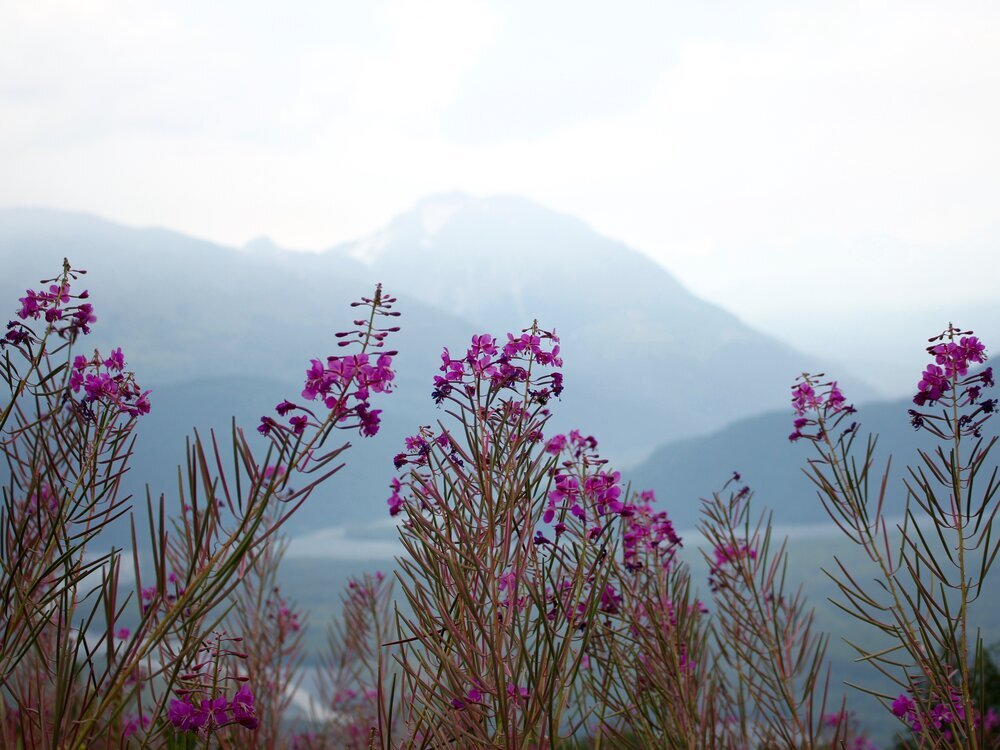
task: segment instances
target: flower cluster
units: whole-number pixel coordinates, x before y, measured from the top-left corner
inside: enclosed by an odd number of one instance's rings
[[[383,293],[379,284],[374,298],[365,298],[351,305],[368,307],[371,311],[368,319],[353,320],[356,329],[336,333],[339,347],[359,346],[361,351],[355,354],[327,356],[325,360],[313,359],[306,372],[301,398],[306,402],[321,402],[330,415],[321,418],[309,407],[285,399],[274,408],[280,418],[293,414],[286,423],[269,416],[262,416],[258,430],[262,435],[283,435],[302,436],[309,425],[319,429],[331,423],[342,429],[357,429],[364,438],[374,436],[379,431],[381,410],[371,408],[370,400],[373,394],[391,392],[395,373],[391,367],[396,351],[381,351],[387,336],[399,330],[398,326],[379,328],[374,325],[377,317],[395,317],[400,314],[391,310],[395,298]]]
[[[935,362],[927,365],[917,386],[918,391],[913,400],[916,405],[922,407],[940,400],[952,387],[952,382],[965,377],[968,373],[970,363],[981,364],[986,361],[985,347],[970,331],[956,342],[953,337],[962,333],[950,326],[939,338],[949,337],[948,341],[929,346],[927,351],[935,358]]]
[[[795,441],[801,438],[813,440],[822,440],[826,433],[825,421],[832,419],[838,422],[846,415],[855,413],[855,407],[848,403],[836,381],[820,383],[814,382],[814,376],[803,374],[792,388],[792,404],[796,417],[794,421],[794,429],[788,440]],[[811,428],[818,428],[814,431],[805,432]],[[818,374],[815,378],[821,378],[823,374]],[[854,429],[855,425],[851,425],[848,430]]]
[[[562,376],[558,371],[536,376],[533,367],[558,368],[562,366],[557,335],[553,332],[541,330],[537,324],[517,335],[508,332],[506,343],[500,345],[492,334],[474,334],[463,358],[453,358],[446,347],[441,354],[441,375],[435,376],[432,397],[439,406],[447,398],[483,425],[477,448],[487,454],[491,449],[492,436],[514,429],[520,440],[533,444],[543,440],[541,427],[548,412],[545,407],[550,398],[559,396],[563,391]],[[405,450],[395,455],[393,462],[398,471],[410,465],[409,485],[424,511],[432,507],[422,495],[434,496],[432,477],[439,465],[461,469],[468,458],[446,429],[436,434],[430,426],[424,426],[417,434],[405,438]],[[405,484],[393,478],[387,503],[391,517],[399,515],[408,503],[402,492]],[[510,393],[492,397],[504,390],[520,393],[519,398],[512,398]],[[431,465],[432,453],[440,458]]]
[[[970,331],[964,331],[950,326],[943,333],[933,339],[927,350],[934,358],[934,362],[927,365],[921,375],[913,401],[917,407],[933,406],[940,401],[946,405],[971,410],[959,417],[959,429],[962,434],[980,437],[982,424],[996,411],[997,400],[983,398],[983,390],[995,386],[992,367],[983,368],[973,375],[969,375],[970,364],[984,364],[987,359],[985,345]],[[940,425],[948,421],[948,416],[940,417],[912,409],[908,412],[914,429],[925,429],[940,437],[947,437],[950,430],[943,430]]]
[[[945,701],[937,701],[927,712],[922,712],[916,702],[908,694],[901,694],[892,702],[890,709],[894,715],[908,724],[913,731],[919,734],[927,732],[931,726],[947,741],[951,741],[953,737],[952,726],[965,720],[966,715],[961,695],[957,690],[953,690],[951,696]],[[982,729],[984,734],[989,737],[1000,728],[1000,718],[994,708],[990,707],[984,715],[974,710],[972,715],[976,724]]]
[[[569,433],[556,435],[546,442],[544,450],[548,453],[567,458],[558,469],[553,470],[553,486],[547,496],[547,506],[542,517],[543,524],[552,524],[557,539],[568,530],[565,522],[566,512],[582,522],[593,522],[588,534],[592,539],[601,535],[612,517],[622,518],[625,525],[623,544],[626,567],[632,570],[642,569],[646,552],[652,554],[664,565],[669,565],[681,541],[665,511],[656,511],[651,507],[655,499],[652,491],[641,492],[634,503],[625,497],[620,473],[596,468],[607,462],[596,453],[597,441],[591,436],[585,436],[576,429]],[[549,544],[550,540],[539,530],[534,537],[536,545]]]
[[[243,682],[230,701],[222,694],[210,699],[204,697],[197,706],[190,697],[171,700],[168,710],[168,719],[177,730],[183,732],[207,732],[235,723],[252,730],[258,727],[259,722],[255,712],[255,698],[248,684]]]
[[[86,272],[73,270],[66,263],[64,275],[41,283],[49,284],[48,291],[26,290],[26,295],[19,299],[20,305],[17,314],[21,321],[34,320],[44,320],[56,334],[65,339],[73,341],[80,334],[90,334],[90,324],[96,321],[92,305],[82,301],[90,298],[87,289],[77,294],[71,294],[71,282]],[[7,327],[7,333],[0,341],[0,345],[23,345],[36,340],[35,334],[27,324],[19,321],[9,321]]]
[[[448,432],[444,430],[436,436],[429,426],[424,426],[416,435],[408,436],[404,439],[405,451],[395,455],[393,461],[394,465],[397,470],[408,464],[419,466],[423,466],[427,464],[433,448],[448,449],[451,457],[457,461],[461,460]],[[398,490],[398,481],[393,484],[394,495]],[[390,507],[394,503],[390,497]]]
[[[484,380],[495,389],[514,388],[530,380],[532,364],[559,369],[561,365],[559,339],[555,333],[541,330],[536,327],[524,330],[519,336],[507,332],[507,342],[499,347],[494,337],[486,333],[474,335],[464,357],[454,359],[446,347],[441,354],[441,374],[434,377],[433,399],[440,405],[458,387],[469,397],[476,393],[478,383]],[[529,393],[533,402],[544,405],[551,397],[559,397],[563,390],[563,379],[561,373],[556,372],[529,384]]]
[[[121,348],[115,348],[107,358],[102,358],[99,352],[95,351],[91,359],[79,354],[74,358],[69,378],[69,388],[74,393],[83,395],[77,405],[83,408],[84,413],[91,413],[94,402],[134,417],[150,413],[149,390],[143,391],[135,381],[134,373],[125,370],[125,361]]]
[[[665,510],[655,511],[652,506],[655,501],[655,495],[650,489],[639,494],[639,502],[632,505],[624,515],[625,527],[622,538],[624,564],[628,570],[637,571],[645,568],[649,557],[664,567],[669,567],[673,562],[677,549],[683,546],[681,538],[677,533]]]
[[[553,455],[558,455],[564,452],[568,453],[574,460],[580,459],[585,454],[595,454],[597,447],[597,440],[592,436],[584,437],[579,430],[572,430],[567,434],[557,434],[545,443],[545,451]]]
[[[242,638],[216,633],[213,642],[204,644],[198,651],[204,657],[179,678],[179,687],[174,690],[178,697],[171,700],[168,709],[168,719],[178,731],[207,733],[232,724],[238,724],[249,729],[256,729],[259,723],[255,709],[255,697],[245,676],[222,674],[228,660],[241,661],[247,659],[247,654],[237,651],[228,645],[241,643]],[[239,686],[231,700],[218,687],[227,681],[238,682]]]

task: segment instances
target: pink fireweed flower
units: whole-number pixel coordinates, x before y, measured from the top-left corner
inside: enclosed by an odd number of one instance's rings
[[[47,291],[26,290],[26,296],[19,298],[20,306],[16,314],[22,321],[43,320],[49,325],[54,333],[64,339],[73,340],[80,334],[90,334],[90,324],[97,321],[90,303],[78,302],[89,297],[89,293],[85,290],[78,294],[71,294],[71,282],[55,279],[60,282],[50,284]],[[7,326],[8,332],[0,341],[0,348],[9,344],[17,346],[25,344],[37,339],[31,326],[12,320]],[[67,269],[67,276],[73,280],[85,272]]]
[[[107,367],[109,371],[118,372],[124,371],[125,362],[121,347],[113,349],[110,355],[104,362],[105,367]]]
[[[396,516],[401,512],[405,503],[400,493],[402,486],[398,479],[394,478],[391,481],[391,494],[387,501],[389,508],[390,516]]]
[[[669,567],[672,563],[678,548],[682,547],[682,541],[665,511],[654,511],[651,504],[655,501],[652,492],[642,492],[640,498],[643,502],[629,507],[629,512],[621,515],[626,521],[623,537],[623,557],[626,568],[633,571],[642,570],[646,565],[647,556],[662,567]]]
[[[825,402],[825,407],[828,412],[835,413],[839,411],[847,406],[845,397],[838,386],[837,381],[833,381],[830,385]]]
[[[486,333],[472,336],[472,343],[467,352],[466,360],[469,364],[473,364],[485,358],[489,359],[497,354],[497,349],[495,339],[490,335]]]
[[[499,591],[508,590],[513,591],[516,586],[518,579],[518,574],[512,570],[499,576],[498,581]]]
[[[891,706],[891,710],[894,715],[898,717],[903,717],[908,712],[913,709],[914,705],[913,701],[906,694],[900,694],[893,702]]]
[[[952,388],[945,370],[934,364],[928,364],[917,386],[919,392],[913,397],[913,402],[919,406],[933,404]]]
[[[678,666],[679,671],[683,674],[694,674],[697,668],[697,663],[688,656],[682,644],[682,651],[679,657]]]
[[[564,450],[567,444],[567,436],[560,434],[553,437],[546,442],[544,450],[553,455],[557,455]]]
[[[120,413],[136,417],[150,412],[149,391],[143,391],[137,384],[133,373],[125,371],[125,360],[120,348],[115,348],[108,359],[102,359],[99,353],[95,352],[92,360],[78,354],[74,359],[70,371],[68,383],[71,393],[84,393],[79,405],[91,406],[96,403],[117,409]]]
[[[802,438],[813,440],[821,440],[824,436],[822,425],[827,418],[837,424],[847,415],[855,413],[855,408],[846,402],[846,398],[836,381],[816,384],[809,374],[803,374],[792,388],[791,402],[795,415],[793,432],[788,436],[792,442]],[[853,431],[858,426],[854,422],[845,432]],[[806,432],[809,427],[820,427],[816,432]]]
[[[279,609],[278,614],[278,618],[279,628],[282,633],[292,632],[296,632],[300,630],[301,626],[298,613],[283,604]]]
[[[203,699],[201,704],[202,710],[214,721],[215,725],[220,727],[225,725],[228,721],[228,715],[229,703],[224,695],[220,695],[212,699]]]
[[[172,699],[168,708],[168,719],[175,728],[183,732],[190,731],[196,731],[206,724],[209,715],[201,708],[197,708],[188,701],[181,699]]]
[[[289,421],[289,426],[292,428],[293,434],[299,436],[303,434],[308,424],[308,418],[304,416],[293,416]]]
[[[828,727],[835,727],[847,720],[847,713],[842,711],[843,712],[828,713],[823,716],[823,723]]]
[[[464,698],[455,698],[451,700],[451,706],[457,710],[464,710],[469,703],[478,703],[482,701],[482,694],[478,689],[474,688],[469,690]]]
[[[231,705],[234,720],[241,725],[249,729],[256,729],[260,723],[255,712],[255,698],[247,682],[242,684],[234,696]]]
[[[987,359],[984,345],[970,332],[962,332],[951,326],[934,340],[946,338],[950,339],[931,346],[927,350],[934,358],[934,363],[928,364],[921,375],[913,401],[917,407],[926,407],[943,399],[947,405],[969,409],[959,417],[957,428],[961,434],[981,437],[981,427],[996,410],[996,399],[983,399],[983,390],[994,386],[992,369],[987,367],[975,374],[969,375],[969,364],[983,364]],[[925,429],[942,439],[951,438],[951,433],[945,434],[939,425],[940,419],[929,414],[911,409],[909,413],[912,426],[917,429]],[[953,340],[957,334],[962,334],[958,341]]]
[[[919,718],[915,702],[905,694],[901,694],[891,705],[891,710],[894,715],[908,723],[914,731],[920,732],[922,728],[922,724]]]
[[[990,733],[999,728],[1000,728],[1000,714],[998,714],[994,707],[989,707],[983,717],[981,722],[986,733]]]
[[[795,411],[798,416],[803,416],[808,412],[818,409],[822,403],[821,399],[810,384],[803,382],[793,387],[792,403]]]
[[[374,436],[379,431],[381,410],[371,408],[371,394],[391,392],[395,374],[391,364],[396,352],[380,351],[388,334],[400,330],[396,326],[385,328],[369,327],[368,321],[361,319],[353,322],[362,328],[338,333],[338,346],[357,346],[363,350],[353,354],[327,356],[324,361],[314,357],[306,370],[301,398],[307,401],[321,401],[331,413],[329,418],[338,429],[357,429],[363,437]],[[292,417],[286,426],[267,416],[262,417],[257,431],[278,441],[290,431],[297,436],[303,435],[310,422],[302,415]],[[371,307],[373,320],[379,316],[398,316],[390,310],[395,299],[383,293],[379,285],[374,299],[365,298],[351,305]],[[304,408],[285,399],[277,405],[276,411],[280,417],[284,417],[294,410]]]

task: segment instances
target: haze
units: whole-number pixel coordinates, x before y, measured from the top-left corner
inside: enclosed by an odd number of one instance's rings
[[[811,352],[837,355],[859,374],[885,380],[884,393],[900,391],[914,364],[894,369],[895,353],[872,366],[870,354],[904,337],[932,335],[953,312],[971,311],[959,324],[996,331],[992,310],[1000,229],[1000,6],[990,3],[617,3],[472,1],[370,2],[118,2],[112,0],[6,3],[0,33],[0,206],[35,205],[83,211],[130,224],[163,226],[235,246],[265,234],[282,246],[314,251],[373,232],[429,194],[456,189],[479,195],[514,193],[576,216],[655,259],[698,294]],[[893,342],[858,344],[860,324]]]

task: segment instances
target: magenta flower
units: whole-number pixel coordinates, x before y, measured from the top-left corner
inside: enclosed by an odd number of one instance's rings
[[[301,394],[302,398],[312,401],[316,399],[319,395],[326,395],[329,391],[331,382],[321,361],[317,359],[312,359],[310,368],[306,372],[306,377],[305,386]]]
[[[802,417],[809,411],[818,409],[822,403],[812,386],[804,382],[793,387],[792,404],[795,411],[798,416]]]
[[[168,708],[168,718],[175,728],[181,731],[195,731],[201,728],[206,723],[208,716],[207,712],[198,709],[186,700],[178,699],[172,699]]]
[[[248,684],[244,683],[235,694],[231,704],[234,720],[243,726],[249,729],[255,729],[259,726],[259,721],[255,715],[254,696]]]
[[[21,307],[17,314],[20,318],[25,319],[31,318],[36,319],[40,316],[42,307],[39,303],[39,299],[37,295],[34,291],[30,289],[26,291],[26,296],[19,299]]]
[[[288,421],[295,435],[299,436],[303,434],[308,423],[307,417],[299,415],[300,416],[294,416]]]
[[[990,706],[987,710],[982,720],[983,726],[986,732],[989,733],[998,728],[1000,728],[1000,716],[994,708]]]
[[[482,693],[477,689],[472,687],[465,696],[465,699],[457,698],[451,700],[451,703],[454,709],[462,710],[470,703],[479,703],[482,699]]]
[[[472,364],[485,358],[488,363],[489,358],[495,356],[498,350],[495,344],[495,339],[487,333],[472,336],[472,344],[467,352],[466,361]]]
[[[220,695],[211,700],[207,699],[202,699],[202,710],[207,716],[211,716],[217,726],[224,726],[228,721],[228,713],[229,703],[224,695]]]
[[[567,439],[565,435],[560,434],[553,437],[546,442],[544,450],[553,455],[557,455],[567,446]]]
[[[376,435],[380,427],[380,415],[382,410],[378,409],[370,410],[360,404],[357,408],[357,414],[359,421],[361,436],[370,437]]]
[[[279,416],[284,416],[294,409],[299,408],[294,404],[286,400],[284,400],[276,406],[275,409]]]
[[[918,384],[918,392],[912,400],[919,406],[923,406],[929,403],[932,404],[941,398],[951,387],[948,377],[942,368],[934,364],[928,364]]]
[[[306,372],[301,398],[310,401],[320,400],[331,413],[327,419],[341,429],[358,429],[363,437],[375,436],[380,428],[380,410],[372,409],[369,400],[372,393],[390,393],[395,374],[391,366],[395,352],[364,352],[339,356],[327,356],[325,362],[319,359],[312,359]],[[337,338],[345,339],[338,343],[340,347],[357,345],[363,349],[380,349],[389,333],[399,331],[398,326],[384,329],[372,328],[364,332],[357,330],[337,333]],[[394,298],[381,293],[381,286],[375,299],[364,298],[351,306],[369,306],[376,316],[395,316],[399,314],[389,311]],[[258,430],[264,436],[281,436],[284,428],[268,417],[262,417]],[[292,417],[289,426],[295,435],[303,435],[308,424],[304,418]],[[280,417],[300,407],[286,399],[275,407]],[[356,326],[367,326],[365,319],[354,320]]]
[[[898,698],[894,700],[891,706],[891,710],[894,715],[901,718],[910,711],[913,710],[915,704],[907,695],[901,694]]]
[[[125,361],[120,347],[113,350],[109,356],[104,362],[105,367],[112,371],[121,372],[125,366]]]
[[[600,603],[598,609],[604,613],[613,614],[619,611],[622,601],[622,597],[611,584],[605,586],[605,590],[601,592]]]
[[[391,494],[387,501],[389,508],[390,516],[396,516],[401,512],[405,502],[400,494],[401,488],[401,482],[394,477],[391,481]]]
[[[964,356],[969,362],[982,363],[986,361],[985,347],[976,336],[965,336],[960,339],[960,346],[962,347]]]

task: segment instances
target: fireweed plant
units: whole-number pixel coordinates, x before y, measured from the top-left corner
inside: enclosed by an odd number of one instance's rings
[[[371,747],[381,722],[390,728],[388,735],[401,736],[401,714],[393,711],[392,701],[405,704],[407,698],[400,694],[398,684],[382,653],[382,645],[393,640],[393,581],[382,573],[378,572],[350,580],[341,598],[341,616],[327,628],[327,646],[319,663],[318,699],[325,712],[314,718],[315,730],[296,736],[292,746],[298,750],[319,750],[323,748],[362,750]]]
[[[236,425],[225,452],[213,433],[207,441],[196,434],[187,444],[186,463],[178,471],[179,516],[169,517],[166,499],[147,492],[145,522],[137,522],[121,484],[132,452],[136,422],[151,410],[150,394],[139,386],[120,349],[102,354],[78,346],[96,319],[87,291],[76,291],[82,273],[66,262],[60,275],[27,292],[0,342],[0,365],[9,395],[0,412],[0,437],[5,463],[0,524],[0,746],[13,748],[188,747],[275,747],[298,647],[299,617],[273,587],[273,574],[281,553],[275,532],[318,486],[342,466],[335,462],[348,446],[325,447],[334,429],[358,430],[363,437],[377,433],[380,415],[369,399],[391,390],[393,352],[384,350],[384,340],[396,327],[379,328],[395,300],[380,291],[353,304],[367,311],[350,330],[336,335],[347,352],[312,362],[299,404],[284,400],[258,429],[268,440],[263,461]],[[123,515],[131,519],[134,586],[122,582],[122,551],[95,552],[101,531]],[[121,626],[128,612],[133,628]]]
[[[379,671],[385,681],[386,664],[393,661],[402,673],[380,694],[379,723],[371,728],[370,747],[569,748],[583,741],[593,747],[784,748],[871,747],[839,702],[827,711],[824,663],[826,639],[813,633],[812,616],[799,593],[785,591],[785,549],[772,547],[769,516],[751,524],[749,488],[741,488],[704,502],[701,529],[710,546],[711,586],[707,605],[696,596],[688,566],[677,555],[682,543],[665,511],[655,509],[652,493],[633,493],[597,453],[597,440],[576,431],[545,437],[550,404],[563,390],[557,337],[535,325],[500,342],[488,334],[476,335],[464,355],[455,357],[445,348],[432,396],[446,413],[436,426],[421,427],[394,461],[403,476],[392,481],[388,513],[401,519],[400,536],[407,555],[399,558],[397,575],[405,606],[396,607],[397,638],[384,645]]]
[[[905,470],[899,491],[906,496],[903,517],[898,523],[886,518],[886,505],[893,492],[889,460],[881,470],[876,467],[877,437],[859,440],[859,425],[836,382],[824,381],[822,376],[803,375],[791,391],[796,418],[791,440],[808,440],[817,452],[806,468],[830,517],[875,566],[881,577],[869,586],[840,559],[831,577],[843,596],[838,606],[888,639],[889,647],[876,651],[852,644],[861,659],[892,680],[899,692],[892,695],[870,690],[904,725],[903,746],[921,748],[1000,748],[1000,726],[994,706],[984,705],[985,651],[980,633],[970,627],[970,614],[1000,548],[993,530],[997,512],[998,469],[987,460],[998,438],[984,436],[984,427],[996,410],[998,400],[987,396],[994,383],[992,368],[984,366],[987,351],[976,335],[949,325],[926,349],[932,360],[921,375],[909,414],[913,428],[928,433],[937,444],[932,450],[920,450],[916,462]]]
[[[230,445],[194,434],[179,472],[177,515],[147,491],[145,520],[137,521],[122,489],[138,422],[150,409],[150,394],[138,385],[119,348],[103,354],[76,351],[97,318],[69,263],[60,275],[24,297],[2,340],[4,378],[11,396],[0,414],[0,436],[6,461],[0,522],[0,741],[3,747],[441,748],[872,748],[841,700],[830,696],[826,644],[800,591],[788,586],[786,545],[772,539],[770,515],[752,511],[752,494],[737,475],[702,504],[699,530],[709,577],[700,593],[673,525],[650,492],[634,492],[598,453],[596,439],[583,433],[546,434],[551,406],[564,390],[558,337],[536,325],[500,340],[480,333],[458,357],[445,350],[432,393],[442,418],[406,439],[388,501],[404,548],[394,580],[378,574],[351,581],[316,675],[321,708],[304,727],[289,716],[291,696],[302,680],[304,617],[277,587],[282,525],[337,469],[347,445],[326,447],[336,428],[373,436],[381,425],[375,395],[391,392],[394,376],[383,318],[398,316],[382,289],[354,304],[366,312],[337,337],[342,353],[311,361],[300,397],[283,401],[258,425],[260,452],[234,424]],[[907,732],[912,747],[996,748],[998,719],[985,700],[986,651],[967,619],[999,547],[992,536],[997,476],[977,480],[995,440],[981,434],[997,403],[984,395],[993,382],[982,344],[970,333],[951,328],[933,342],[910,417],[939,442],[903,479],[908,508],[895,537],[883,513],[889,476],[873,477],[875,437],[859,452],[854,412],[835,383],[805,375],[793,390],[796,439],[808,439],[819,452],[808,468],[830,515],[883,573],[876,592],[869,593],[838,560],[842,606],[895,641],[894,648],[858,654],[897,682],[899,693],[878,696]],[[133,585],[122,581],[122,551],[95,552],[102,530],[123,516],[132,523]]]

